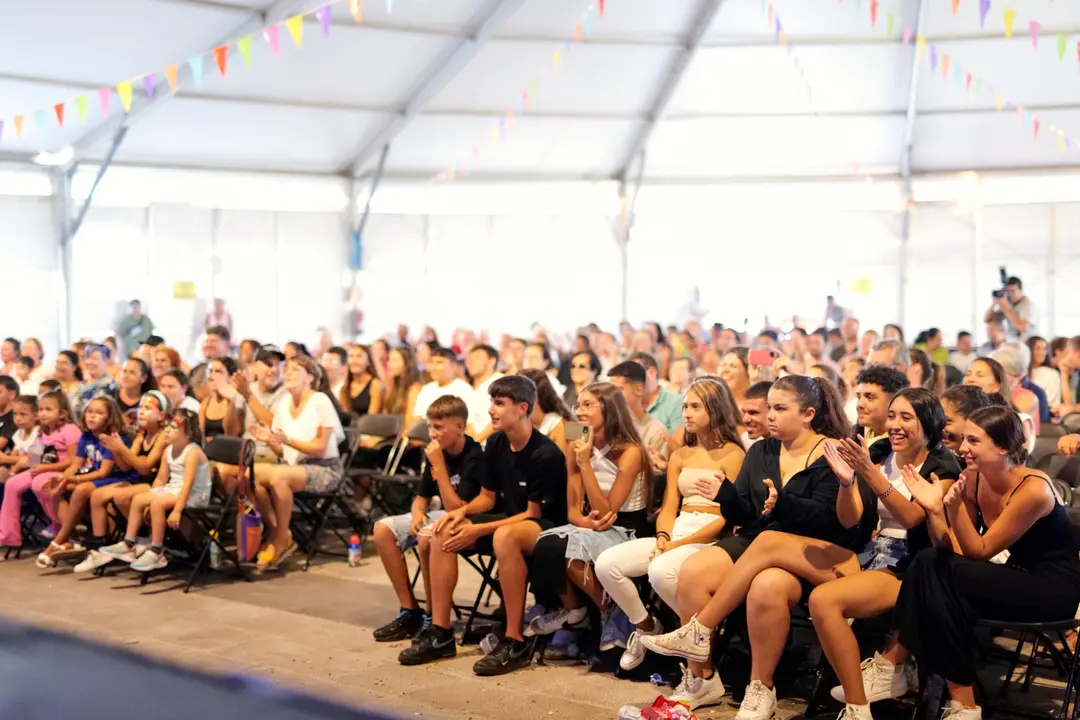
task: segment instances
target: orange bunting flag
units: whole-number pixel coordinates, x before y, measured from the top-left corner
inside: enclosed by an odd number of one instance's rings
[[[773,23],[774,13],[774,5],[770,2],[767,7],[767,14],[768,22],[769,26],[773,26],[774,22]]]
[[[1005,34],[1006,38],[1011,38],[1013,34],[1014,22],[1017,14],[1016,11],[1006,7],[1003,14],[1004,20]]]
[[[1041,127],[1041,123],[1036,116],[1033,120],[1033,125],[1034,137],[1037,138]]]
[[[303,15],[296,15],[286,20],[286,26],[297,48],[301,48],[303,39]]]
[[[79,119],[81,124],[85,124],[87,115],[87,96],[79,96],[75,98],[75,102]]]
[[[24,115],[15,115],[13,118],[14,125],[17,139],[21,139],[23,130],[24,120]]]
[[[582,37],[582,31],[583,27],[581,21],[575,24],[573,31],[573,37],[575,42],[579,42]]]
[[[942,56],[942,73],[943,77],[947,79],[950,65],[950,55],[946,54]]]
[[[171,91],[175,92],[178,84],[178,65],[170,65],[165,68],[164,72]]]
[[[131,107],[132,99],[132,82],[128,79],[117,84],[117,91],[123,105],[125,112],[129,112]]]
[[[356,23],[362,23],[362,0],[349,0],[349,9]]]
[[[220,46],[213,50],[214,59],[217,66],[222,77],[226,77],[227,68],[228,50],[228,46]]]
[[[952,0],[952,12],[955,16],[958,12],[961,0]]]
[[[64,120],[64,114],[65,104],[62,102],[54,105],[54,111],[56,115],[58,122],[60,128],[63,128]]]
[[[246,66],[250,68],[252,61],[252,37],[251,35],[240,38],[237,42],[237,47],[241,54]]]

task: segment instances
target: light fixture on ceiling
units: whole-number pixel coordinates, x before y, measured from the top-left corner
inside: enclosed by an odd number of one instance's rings
[[[74,157],[74,147],[68,146],[55,153],[44,151],[40,152],[32,158],[32,162],[45,167],[63,167],[69,165],[72,161]]]

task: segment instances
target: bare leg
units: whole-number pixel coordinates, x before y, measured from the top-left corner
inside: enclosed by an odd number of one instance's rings
[[[523,642],[522,627],[527,586],[527,569],[524,557],[532,554],[541,527],[535,522],[526,520],[521,522],[501,527],[495,532],[493,540],[494,548],[499,568],[499,581],[503,593],[504,605],[507,615],[506,638]]]
[[[144,493],[133,498],[131,504],[125,538],[136,538],[143,522],[144,516],[150,505],[153,495],[149,493]]]
[[[450,615],[454,591],[458,578],[458,556],[456,552],[444,551],[442,545],[452,537],[444,528],[444,531],[432,537],[430,553],[431,593],[428,602],[432,615],[433,624],[444,629],[450,629]],[[470,522],[464,519],[462,524]]]
[[[176,505],[177,498],[170,494],[153,496],[150,501],[151,529],[151,543],[155,546],[163,546],[167,527],[167,515]]]
[[[100,537],[104,536],[109,530],[109,519],[106,508],[110,501],[115,502],[118,506],[127,504],[134,496],[148,491],[150,487],[144,484],[134,485],[117,483],[97,489],[91,494],[90,503],[92,523],[92,531],[95,536]]]
[[[720,584],[730,571],[734,564],[726,551],[718,547],[711,546],[702,549],[686,560],[680,568],[677,592],[678,604],[682,614],[680,618],[683,623],[688,623],[692,616],[705,607],[719,588]],[[696,677],[711,677],[712,661],[703,662],[690,661],[689,666]]]
[[[899,642],[898,632],[894,631],[891,635],[885,649],[881,654],[886,660],[894,665],[898,665],[907,662],[911,656],[909,651],[903,646]]]
[[[598,607],[602,606],[604,589],[597,579],[594,571],[590,564],[575,560],[569,564],[567,575],[570,581],[578,588]],[[564,607],[571,608],[564,603]]]
[[[270,493],[270,483],[272,476],[272,465],[255,465],[255,482],[252,491],[254,503],[261,516],[265,529],[263,541],[265,546],[276,534],[276,518]]]
[[[95,488],[92,482],[85,482],[77,485],[73,491],[65,513],[62,514],[63,522],[62,526],[54,541],[58,545],[62,545],[69,540]]]
[[[968,708],[973,708],[978,706],[975,700],[972,686],[966,686],[958,685],[952,682],[946,681],[950,697],[953,702],[959,703]]]
[[[750,681],[759,680],[768,687],[773,688],[773,673],[781,658],[790,628],[790,611],[799,600],[802,589],[797,578],[785,570],[770,568],[760,573],[754,579],[746,599],[747,607],[746,615],[752,655]]]
[[[408,569],[403,554],[398,546],[396,535],[392,528],[380,522],[375,525],[374,540],[376,548],[387,575],[397,596],[400,606],[407,609],[419,609],[419,605],[414,597],[409,584]]]
[[[783,569],[816,585],[859,572],[858,558],[854,553],[828,542],[782,533],[768,531],[757,537],[728,574],[715,595],[697,616],[698,622],[707,628],[715,628],[745,601],[752,582],[763,571],[770,568]]]
[[[837,675],[848,703],[856,705],[867,705],[861,674],[860,663],[861,659],[857,640],[847,619],[871,617],[891,610],[895,605],[901,583],[892,573],[877,571],[860,573],[824,584],[815,589],[809,599],[809,609],[824,652]]]
[[[427,611],[430,616],[431,613],[431,570],[430,566],[431,544],[431,535],[422,535],[418,537],[418,553]]]

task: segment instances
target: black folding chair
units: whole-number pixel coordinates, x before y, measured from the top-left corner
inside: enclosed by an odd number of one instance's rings
[[[12,558],[20,559],[22,550],[28,545],[27,538],[31,539],[29,546],[34,547],[33,541],[38,531],[48,527],[51,522],[37,500],[35,495],[29,490],[23,494],[21,501],[20,525],[23,544],[17,547],[7,547],[4,552],[4,560]]]
[[[480,613],[479,608],[484,599],[485,592],[487,592],[490,600],[490,593],[494,592],[502,600],[501,588],[498,582],[497,573],[497,561],[494,554],[473,550],[458,554],[480,575],[481,583],[471,607],[459,606],[455,605],[454,610],[459,616],[467,615],[461,639],[462,645],[474,642],[479,642],[480,638],[473,638],[474,626],[476,619],[484,619],[494,621],[500,619],[495,613]]]
[[[370,475],[370,489],[373,504],[384,514],[388,516],[398,515],[408,512],[426,463],[426,456],[421,448],[410,447],[410,442],[429,443],[430,439],[426,420],[419,420],[405,433],[399,438],[391,452],[387,472]],[[402,459],[409,454],[409,462],[404,465],[404,472],[399,472],[403,467]]]
[[[1045,422],[1040,424],[1038,438],[1051,438],[1055,440],[1055,448],[1056,446],[1056,439],[1061,437],[1071,432],[1062,424]]]
[[[1061,425],[1066,429],[1068,433],[1080,433],[1080,412],[1072,412],[1064,416],[1061,421]]]
[[[208,461],[238,466],[240,470],[235,486],[223,496],[213,493],[221,502],[215,504],[213,497],[210,505],[205,508],[185,508],[182,515],[189,519],[200,536],[197,543],[202,546],[191,572],[184,584],[184,593],[188,592],[200,572],[210,568],[211,547],[216,546],[228,563],[232,565],[243,580],[250,582],[252,578],[240,559],[238,552],[229,549],[225,543],[226,532],[235,536],[236,519],[244,497],[251,492],[255,482],[254,463],[256,445],[253,440],[218,436],[205,449]]]
[[[305,571],[309,568],[312,560],[320,551],[320,541],[324,530],[329,529],[341,542],[344,548],[348,549],[349,537],[342,532],[342,528],[331,522],[331,512],[336,509],[342,514],[350,532],[354,529],[359,520],[345,501],[343,494],[346,489],[346,477],[344,473],[335,485],[323,492],[301,491],[294,494],[294,511],[290,523],[294,538],[306,555],[302,567]],[[360,445],[361,433],[354,427],[345,428],[345,438],[339,447],[343,467],[347,467]],[[338,553],[322,550],[323,554],[344,556],[344,552]]]
[[[365,478],[371,475],[390,473],[390,465],[394,457],[394,452],[403,429],[404,420],[400,415],[371,414],[360,416],[351,426],[361,435],[384,439],[373,448],[359,447],[345,470],[347,476],[351,478]]]

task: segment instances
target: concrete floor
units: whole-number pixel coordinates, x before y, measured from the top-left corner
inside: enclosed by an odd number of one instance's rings
[[[477,678],[470,669],[480,652],[475,644],[460,648],[458,658],[415,668],[401,667],[395,659],[405,643],[381,644],[373,642],[370,631],[390,619],[398,608],[377,558],[368,556],[360,568],[349,568],[343,560],[329,559],[305,572],[293,565],[289,572],[257,578],[253,583],[217,581],[186,594],[172,589],[173,579],[165,576],[140,588],[132,571],[120,570],[101,578],[71,573],[69,568],[41,572],[26,558],[0,562],[0,606],[11,619],[71,633],[207,672],[260,674],[265,678],[353,705],[376,708],[405,717],[445,717],[487,719],[544,720],[554,717],[611,720],[623,704],[648,705],[662,689],[646,683],[615,679],[611,674],[589,673],[583,665],[533,667],[499,678]],[[478,584],[474,571],[463,567],[457,600],[470,601]],[[731,718],[736,710],[730,705],[698,712],[700,718]],[[781,719],[802,712],[802,702],[781,700]]]

